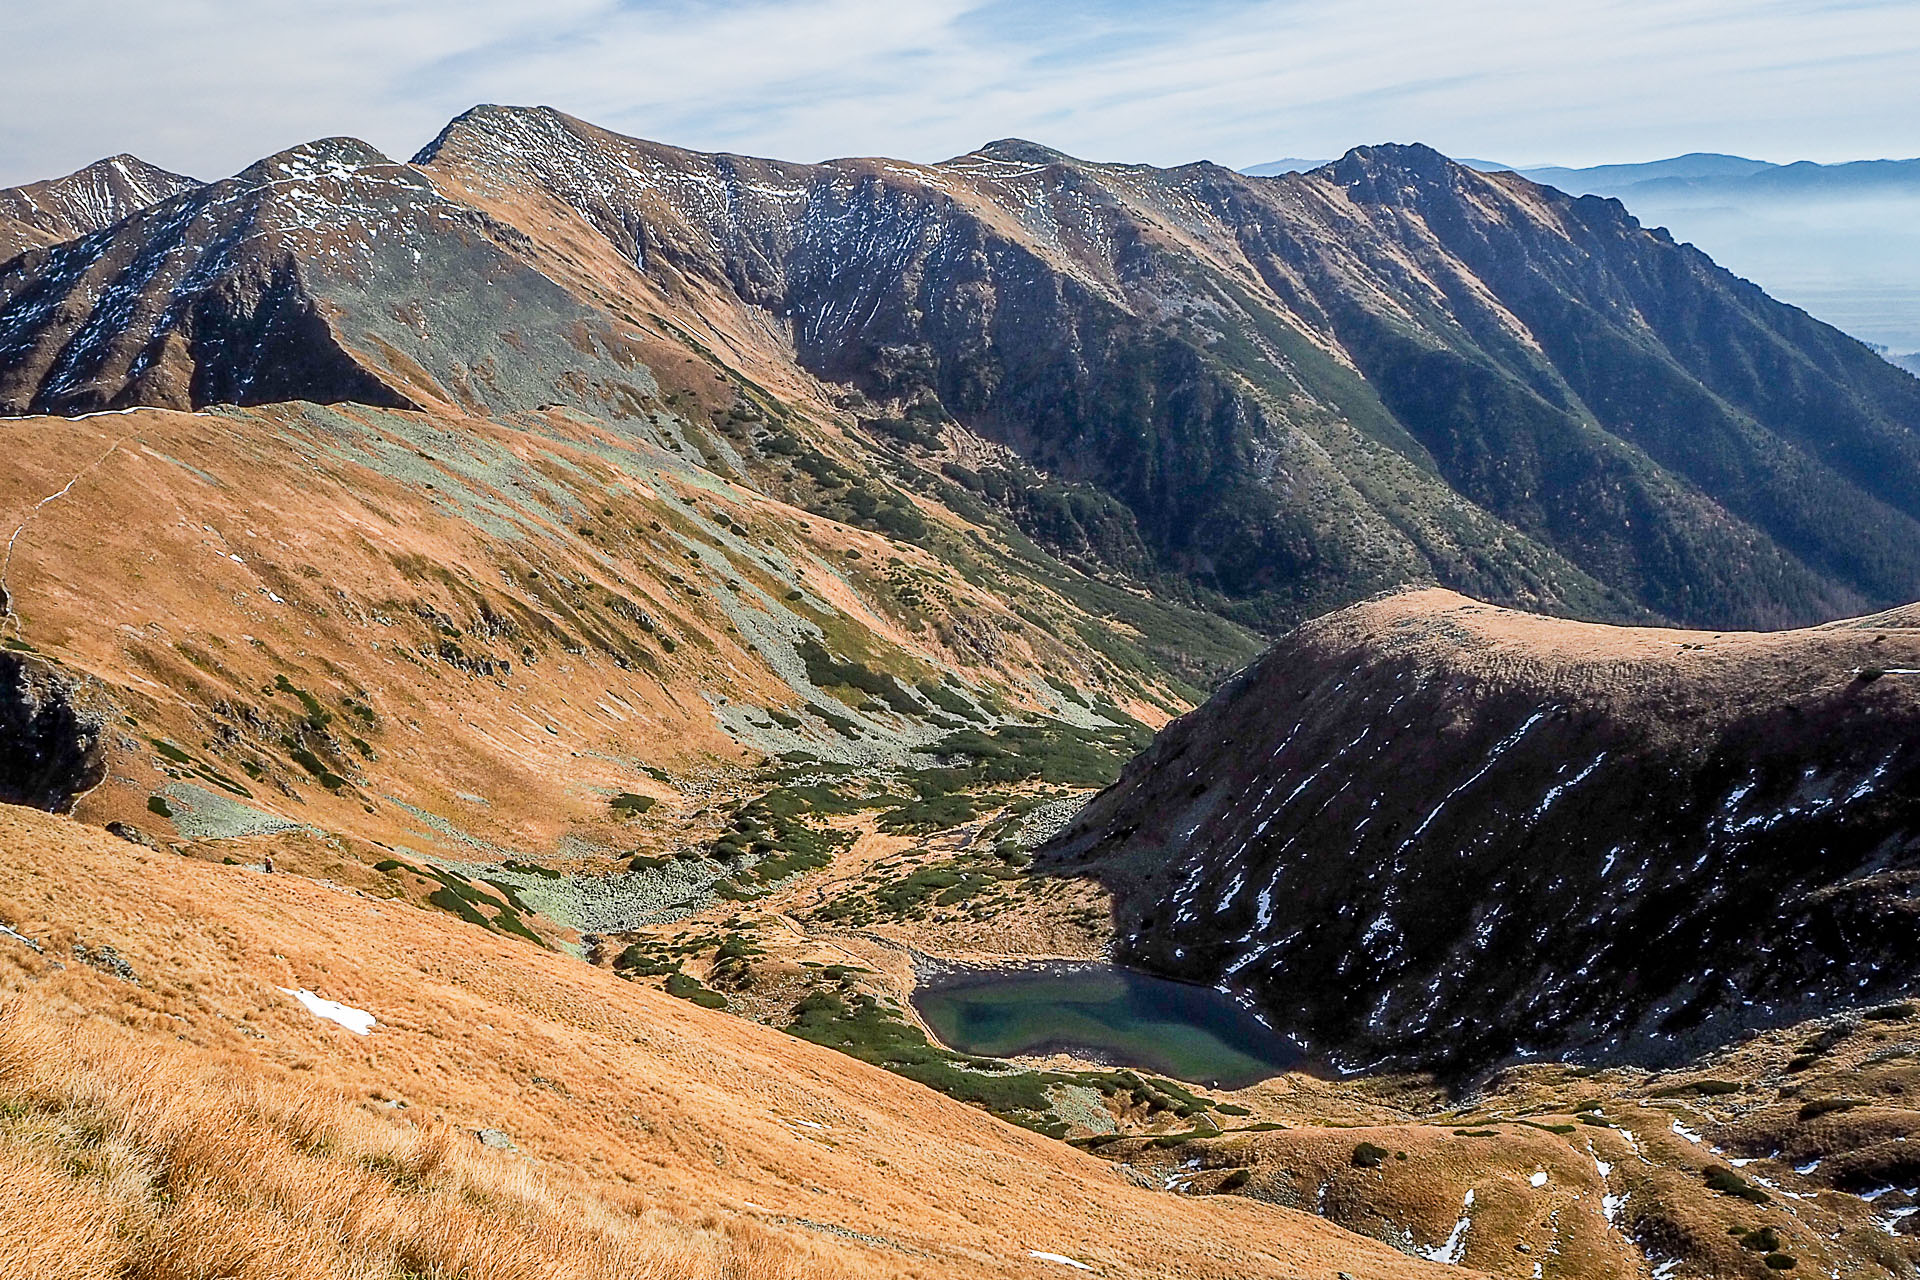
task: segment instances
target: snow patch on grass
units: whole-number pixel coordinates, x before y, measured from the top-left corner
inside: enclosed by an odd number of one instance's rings
[[[1084,1271],[1092,1271],[1093,1267],[1066,1256],[1039,1250],[1029,1250],[1029,1256],[1038,1260],[1051,1262]]]
[[[292,996],[317,1017],[334,1022],[359,1035],[368,1035],[376,1022],[374,1014],[333,1001],[325,999],[306,989],[276,988],[284,993]]]

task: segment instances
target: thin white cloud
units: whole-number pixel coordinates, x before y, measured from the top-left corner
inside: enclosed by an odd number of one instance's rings
[[[1024,135],[1081,155],[1169,163],[1203,156],[1239,166],[1282,155],[1330,155],[1367,140],[1424,140],[1451,152],[1528,163],[1638,159],[1702,148],[1784,159],[1920,154],[1920,1],[1816,3],[1811,0],[1451,0],[1189,0],[1177,5],[1081,0],[1026,10],[1009,0],[635,0],[264,0],[72,0],[62,5],[13,4],[0,14],[0,46],[16,51],[0,89],[0,183],[52,175],[118,149],[203,176],[220,176],[280,147],[323,134],[353,133],[399,156],[423,144],[449,116],[477,101],[547,102],[613,128],[692,146],[812,159],[843,153],[937,159],[1004,135]]]

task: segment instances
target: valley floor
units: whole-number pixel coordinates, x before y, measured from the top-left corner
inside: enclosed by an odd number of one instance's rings
[[[832,860],[734,900],[721,897],[653,926],[575,939],[591,965],[415,908],[396,879],[294,835],[146,850],[45,815],[8,809],[2,845],[14,863],[0,917],[11,929],[14,1027],[117,1026],[93,1060],[153,1053],[152,1032],[253,1070],[345,1089],[361,1168],[426,1159],[423,1133],[499,1131],[521,1154],[466,1147],[439,1192],[500,1175],[488,1160],[551,1163],[592,1189],[609,1179],[659,1213],[696,1204],[700,1257],[805,1257],[795,1274],[836,1274],[818,1254],[852,1247],[851,1275],[884,1250],[880,1274],[916,1274],[907,1259],[941,1259],[928,1274],[1017,1273],[1036,1252],[1074,1259],[1112,1275],[1304,1274],[1289,1249],[1198,1243],[1188,1212],[1251,1214],[1232,1228],[1250,1241],[1292,1238],[1304,1219],[1338,1226],[1328,1257],[1371,1236],[1407,1265],[1430,1260],[1511,1277],[1907,1275],[1920,1259],[1920,1188],[1904,1145],[1920,1128],[1920,1016],[1900,1005],[1775,1032],[1680,1072],[1517,1066],[1454,1098],[1425,1078],[1288,1075],[1225,1092],[1066,1055],[1014,1060],[997,1071],[941,1048],[912,1009],[912,986],[925,965],[1100,956],[1106,904],[1090,883],[1031,875],[1016,848],[990,855],[1007,813],[918,836],[880,831],[869,813],[831,819],[848,840]],[[284,993],[304,989],[373,1013],[380,1025],[367,1041],[314,1021]],[[1132,1253],[1089,1226],[1118,1214],[1140,1223]],[[1056,1197],[1049,1211],[995,1218],[1001,1195]],[[961,1167],[1010,1143],[1019,1175]],[[999,1257],[987,1224],[1019,1223],[1019,1248]],[[1028,1136],[936,1095],[942,1092],[1052,1137]],[[698,1082],[698,1112],[650,1113],[682,1097]],[[942,1204],[974,1207],[925,1221],[926,1187]],[[103,944],[129,965],[137,986],[115,977]],[[318,876],[258,873],[265,852],[280,868]]]

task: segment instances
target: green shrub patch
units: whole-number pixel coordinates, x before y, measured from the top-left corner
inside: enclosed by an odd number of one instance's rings
[[[1771,1200],[1766,1192],[1753,1185],[1729,1168],[1722,1166],[1711,1166],[1703,1171],[1703,1177],[1709,1188],[1719,1193],[1740,1198],[1755,1204],[1766,1204]]]
[[[708,1009],[724,1009],[729,1006],[725,996],[709,989],[692,976],[681,972],[672,972],[666,978],[665,989],[668,994],[691,1002]]]
[[[925,709],[892,675],[874,670],[855,660],[834,658],[818,640],[808,638],[796,646],[796,653],[804,662],[809,682],[820,688],[847,687],[872,695],[900,714],[919,716]]]

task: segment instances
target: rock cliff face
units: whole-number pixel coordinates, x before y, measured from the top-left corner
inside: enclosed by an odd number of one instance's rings
[[[112,719],[105,698],[41,660],[16,653],[0,652],[0,803],[25,805],[58,813],[68,812],[77,799],[105,779],[108,758],[107,737]]]
[[[1047,500],[1004,504],[1036,540],[1093,567],[1273,631],[1375,591],[1425,580],[1542,611],[1713,625],[1792,625],[1920,598],[1920,381],[1596,197],[1574,199],[1511,174],[1481,175],[1420,146],[1362,148],[1315,172],[1256,179],[1218,168],[1092,164],[1011,139],[934,166],[865,159],[806,165],[685,151],[615,135],[549,109],[476,107],[406,166],[342,138],[299,147],[214,186],[185,190],[101,231],[19,256],[0,273],[0,406],[15,411],[317,399],[509,412],[560,402],[617,417],[655,413],[660,363],[719,357],[760,386],[832,386],[848,407],[874,421],[920,423],[929,440],[956,422],[1012,460],[986,471],[944,459],[942,480],[979,494],[1054,485]]]
[[[1794,633],[1720,634],[1606,627],[1529,617],[1430,590],[1355,607],[1301,628],[1161,737],[1040,856],[1057,871],[1095,876],[1116,892],[1121,958],[1163,973],[1247,991],[1280,1024],[1339,1066],[1390,1065],[1468,1072],[1507,1058],[1669,1061],[1751,1028],[1908,988],[1920,975],[1920,618],[1910,609]]]

